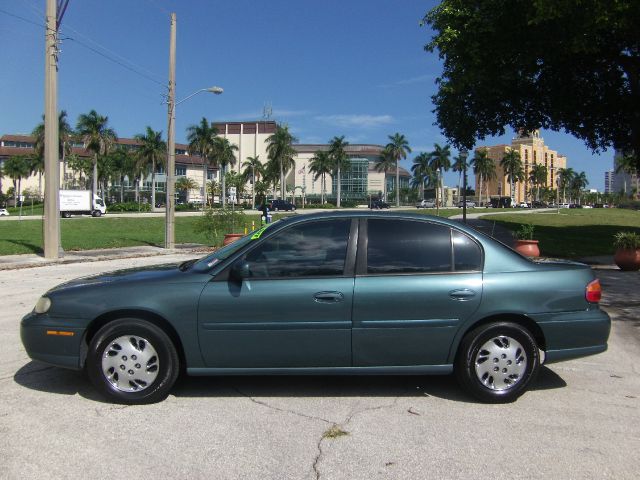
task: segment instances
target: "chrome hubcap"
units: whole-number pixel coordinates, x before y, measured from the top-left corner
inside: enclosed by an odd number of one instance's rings
[[[512,338],[507,336],[499,336],[491,339],[481,346],[475,358],[475,370],[478,380],[489,389],[499,391],[504,391],[514,387],[522,378],[527,366],[527,359],[525,351],[523,347],[519,342]]]
[[[132,392],[144,390],[153,383],[159,372],[159,362],[157,353],[151,343],[141,337],[128,335],[116,338],[105,349],[102,356],[102,371],[108,382],[116,389],[123,392]]]

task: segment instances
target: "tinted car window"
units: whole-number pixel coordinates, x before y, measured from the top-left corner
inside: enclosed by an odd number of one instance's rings
[[[451,231],[449,227],[425,222],[398,220],[370,219],[368,225],[367,273],[380,274],[435,272],[451,271]]]
[[[257,278],[297,277],[310,276],[335,276],[343,274],[351,220],[342,220],[320,221],[292,226],[267,239],[261,244],[247,254],[246,258],[252,277]]]
[[[455,271],[474,271],[481,270],[482,264],[482,252],[478,244],[465,234],[455,230],[453,232],[454,258]]]

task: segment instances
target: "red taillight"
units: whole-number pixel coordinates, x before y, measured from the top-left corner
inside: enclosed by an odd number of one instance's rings
[[[586,287],[585,297],[587,301],[591,303],[598,303],[601,299],[602,290],[600,283],[598,279],[591,281]]]

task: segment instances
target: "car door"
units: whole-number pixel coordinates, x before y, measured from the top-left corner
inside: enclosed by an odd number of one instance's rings
[[[206,366],[212,368],[271,368],[351,366],[351,320],[357,223],[347,218],[298,222],[250,245],[236,262],[243,265],[247,276],[239,282],[223,272],[206,285],[201,295],[198,312],[199,335],[201,350]]]
[[[482,294],[482,250],[478,243],[466,234],[448,226],[433,222],[404,219],[368,219],[361,228],[354,294],[353,337],[353,366],[385,366],[446,365],[452,340],[458,328],[479,306]]]

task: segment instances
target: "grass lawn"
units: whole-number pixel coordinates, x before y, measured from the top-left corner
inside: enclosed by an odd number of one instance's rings
[[[109,248],[143,245],[164,245],[164,217],[110,218],[72,217],[74,218],[61,220],[61,233],[63,249],[67,251]],[[0,255],[32,253],[41,253],[43,244],[42,237],[43,222],[39,220],[9,221],[0,221]],[[221,238],[212,243],[207,240],[204,235],[195,233],[194,227],[198,217],[176,217],[176,243],[220,244]],[[258,227],[260,222],[259,215],[247,215],[249,229],[252,219]]]
[[[535,227],[534,238],[538,239],[541,252],[544,256],[567,258],[580,258],[590,256],[614,254],[614,249],[612,245],[614,233],[621,231],[634,231],[640,234],[640,211],[617,209],[561,209],[559,214],[554,210],[549,212],[533,214],[521,214],[485,215],[482,219],[496,222],[515,232],[521,224],[532,223]]]

